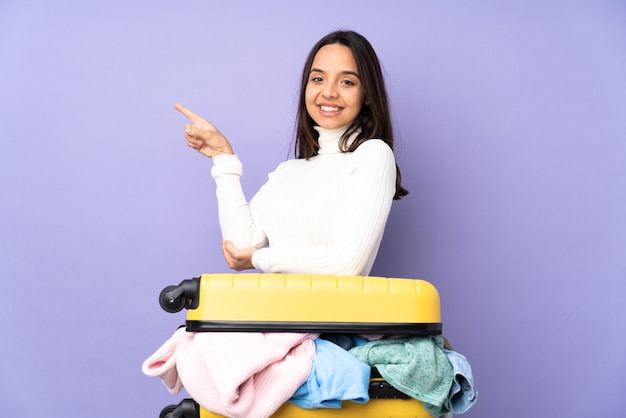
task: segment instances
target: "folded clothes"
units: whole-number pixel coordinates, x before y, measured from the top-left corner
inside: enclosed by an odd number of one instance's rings
[[[376,367],[383,378],[398,390],[422,402],[425,408],[431,415],[438,416],[450,412],[447,402],[453,379],[452,367],[447,357],[443,351],[443,339],[438,336],[419,336],[371,341],[364,345],[352,348],[348,351],[371,366]]]
[[[422,402],[426,410],[434,417],[448,413],[464,414],[475,403],[478,395],[469,363],[461,353],[443,348],[443,340],[440,336],[407,337],[369,341],[357,335],[344,335],[335,341],[340,344],[353,347],[348,350],[331,341],[332,337],[318,338],[319,334],[295,333],[257,333],[215,332],[191,333],[180,327],[142,366],[143,374],[161,378],[169,393],[178,393],[184,387],[192,398],[207,410],[234,418],[269,418],[286,400],[305,409],[324,408],[341,408],[341,401],[367,402],[371,367],[376,367],[382,377],[398,390]]]
[[[179,354],[185,351],[186,347],[193,339],[194,333],[188,333],[182,326],[153,354],[149,358],[145,360],[142,366],[142,370],[144,374],[150,377],[160,377],[168,392],[175,394],[181,391],[183,386],[180,376],[176,367]]]
[[[308,379],[315,354],[315,339],[320,334],[296,333],[261,333],[213,332],[189,333],[182,327],[141,365],[145,375],[161,377],[167,389],[172,393],[176,393],[184,387],[192,398],[207,410],[233,418],[268,418]]]
[[[448,400],[450,408],[453,413],[461,414],[465,412],[476,403],[478,394],[474,382],[471,367],[465,356],[455,351],[444,349],[444,351],[453,368],[453,381]]]
[[[319,338],[315,340],[316,352],[311,372],[307,380],[294,394],[288,401],[305,409],[324,408],[341,408],[341,401],[347,400],[363,404],[369,400],[369,382],[371,371],[371,367],[358,359],[347,351],[334,343],[323,339]]]

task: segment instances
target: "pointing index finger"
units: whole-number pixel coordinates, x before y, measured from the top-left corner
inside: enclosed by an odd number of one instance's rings
[[[206,121],[206,120],[189,109],[178,103],[176,103],[174,107],[181,113],[191,121],[197,124],[199,124]]]

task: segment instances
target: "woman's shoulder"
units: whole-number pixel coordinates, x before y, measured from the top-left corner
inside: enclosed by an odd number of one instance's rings
[[[302,159],[295,159],[291,158],[286,160],[279,163],[273,171],[269,173],[270,177],[277,175],[281,175],[292,172],[294,170],[299,170],[299,166],[306,160]]]
[[[381,139],[373,138],[366,141],[359,145],[354,152],[354,154],[369,158],[390,159],[394,159],[393,151],[388,144]]]

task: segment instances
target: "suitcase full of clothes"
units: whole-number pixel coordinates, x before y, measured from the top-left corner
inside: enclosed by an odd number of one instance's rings
[[[399,278],[290,274],[207,274],[164,288],[159,297],[159,303],[165,311],[172,313],[187,309],[185,328],[188,333],[303,333],[371,335],[388,336],[438,336],[442,330],[439,295],[433,285],[424,280]],[[369,384],[369,401],[362,403],[343,401],[339,408],[304,409],[288,401],[281,405],[271,417],[278,418],[372,417],[406,418],[431,418],[421,402],[394,388],[372,366]],[[162,410],[160,418],[215,418],[224,416],[207,410],[192,399],[185,399],[177,405],[170,405]]]

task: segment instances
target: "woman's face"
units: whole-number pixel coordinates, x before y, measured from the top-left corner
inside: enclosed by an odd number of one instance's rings
[[[313,61],[305,91],[306,110],[316,124],[323,128],[332,129],[348,126],[358,116],[364,101],[364,95],[355,60],[350,48],[340,44],[324,45],[316,54]]]

